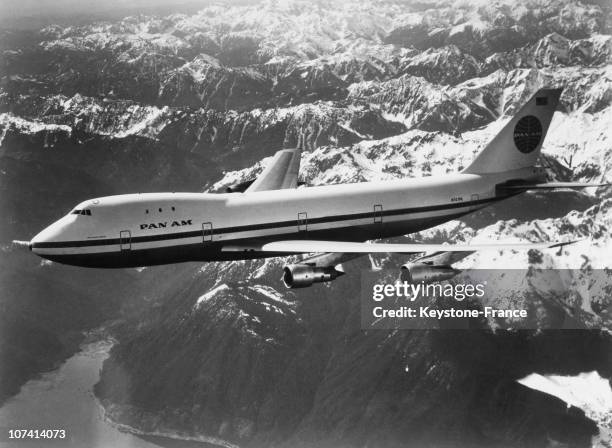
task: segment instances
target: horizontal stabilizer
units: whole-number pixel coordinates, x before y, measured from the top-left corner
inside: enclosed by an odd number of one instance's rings
[[[328,253],[332,252],[349,253],[421,253],[437,251],[452,252],[471,252],[483,250],[520,250],[543,249],[563,246],[574,242],[560,243],[556,242],[542,243],[496,243],[467,245],[467,244],[456,245],[448,244],[406,244],[328,241],[314,240],[288,240],[266,243],[258,247],[250,246],[226,246],[222,250],[228,252],[253,251],[275,253],[314,253],[319,252]]]
[[[505,184],[497,185],[497,190],[518,191],[541,190],[564,189],[570,189],[593,188],[610,186],[612,184],[606,183],[592,183],[570,182],[549,182],[545,183],[541,183],[531,184],[527,183],[521,184]]]

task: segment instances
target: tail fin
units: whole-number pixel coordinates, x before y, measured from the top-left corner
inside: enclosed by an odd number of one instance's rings
[[[471,165],[464,169],[462,173],[478,174],[495,173],[531,167],[535,165],[540,154],[540,150],[561,95],[562,89],[540,89],[515,115],[478,155]]]

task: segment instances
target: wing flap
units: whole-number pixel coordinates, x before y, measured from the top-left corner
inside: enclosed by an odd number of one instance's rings
[[[278,151],[268,165],[260,175],[244,192],[250,192],[296,188],[298,184],[298,179],[300,164],[301,150],[297,148],[292,149],[285,149]]]

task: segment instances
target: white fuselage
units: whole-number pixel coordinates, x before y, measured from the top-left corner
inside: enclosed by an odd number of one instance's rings
[[[42,257],[69,264],[97,267],[115,267],[142,266],[187,261],[209,261],[282,255],[259,252],[250,248],[248,252],[224,252],[226,246],[253,248],[262,243],[290,239],[321,239],[339,241],[361,241],[405,234],[425,229],[481,208],[509,196],[496,194],[496,185],[510,179],[526,179],[541,174],[530,168],[522,171],[483,175],[460,174],[383,182],[348,184],[246,193],[211,194],[203,193],[154,193],[111,196],[85,201],[77,206],[75,210],[88,210],[87,214],[68,214],[35,236],[30,243],[31,249]]]

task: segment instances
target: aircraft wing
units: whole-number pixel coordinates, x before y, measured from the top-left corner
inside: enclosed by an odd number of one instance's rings
[[[317,252],[328,253],[414,253],[437,252],[471,252],[483,250],[520,250],[543,249],[563,246],[574,242],[561,243],[557,242],[539,243],[494,243],[469,245],[465,244],[458,245],[446,244],[429,244],[411,243],[407,244],[351,242],[327,241],[315,240],[288,240],[266,243],[257,247],[237,246],[225,246],[222,251],[255,251],[279,253],[313,253]]]
[[[301,149],[296,148],[292,149],[284,149],[277,152],[269,164],[260,175],[245,191],[245,193],[249,192],[295,188],[297,187],[301,153]]]
[[[499,189],[514,191],[543,190],[558,189],[573,189],[580,188],[603,187],[612,185],[608,183],[592,183],[570,182],[548,182],[546,183],[541,183],[531,184],[527,183],[511,184],[502,184],[498,185]]]

